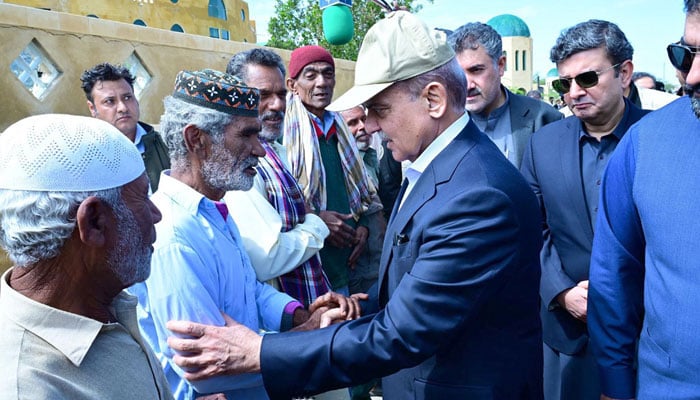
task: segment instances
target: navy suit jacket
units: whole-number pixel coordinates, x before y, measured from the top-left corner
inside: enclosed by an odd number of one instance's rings
[[[383,376],[384,399],[542,399],[542,360],[541,325],[538,314],[539,250],[541,244],[540,221],[535,198],[522,177],[488,138],[470,123],[428,166],[398,212],[395,205],[386,233],[380,267],[379,292],[382,309],[377,314],[312,332],[293,332],[264,336],[261,351],[261,368],[266,389],[273,400],[309,394],[365,382],[373,377]]]
[[[589,268],[593,237],[593,228],[589,219],[581,173],[579,135],[582,129],[582,122],[576,117],[571,117],[545,126],[533,135],[523,157],[521,172],[538,198],[543,219],[542,233],[545,242],[541,253],[542,275],[540,290],[544,342],[555,350],[571,355],[579,353],[588,343],[587,325],[570,314],[556,303],[556,296],[563,291],[589,278]],[[628,110],[618,126],[622,133],[648,112],[637,107],[625,99]]]

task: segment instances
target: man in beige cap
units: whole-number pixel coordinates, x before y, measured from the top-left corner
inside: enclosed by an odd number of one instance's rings
[[[0,368],[0,399],[172,399],[167,382],[153,353],[141,338],[136,317],[136,299],[121,290],[148,277],[153,243],[155,239],[154,225],[162,216],[148,197],[148,181],[140,155],[133,143],[107,122],[87,117],[47,114],[24,119],[9,127],[0,137],[0,235],[0,244],[8,253],[15,265],[3,275],[0,284],[0,350],[4,356]]]
[[[169,338],[170,347],[192,353],[175,357],[175,362],[188,369],[187,379],[200,379],[211,375],[261,371],[267,393],[274,399],[311,394],[326,389],[357,384],[383,375],[384,399],[542,399],[542,358],[541,329],[538,313],[539,262],[538,253],[542,243],[536,199],[521,176],[489,139],[479,131],[464,110],[467,81],[442,33],[428,30],[424,23],[407,12],[400,11],[389,14],[368,31],[357,59],[355,86],[328,108],[343,110],[363,102],[369,109],[366,124],[369,131],[383,130],[394,159],[412,161],[404,188],[391,215],[385,238],[379,276],[379,301],[382,309],[376,314],[313,332],[259,336],[235,322],[219,328],[173,320],[168,327],[175,333],[188,332],[194,339]]]

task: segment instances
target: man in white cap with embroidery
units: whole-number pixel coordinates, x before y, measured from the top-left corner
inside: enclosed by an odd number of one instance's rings
[[[539,314],[539,250],[542,243],[537,203],[523,178],[493,143],[470,120],[464,109],[467,80],[442,32],[428,30],[424,23],[408,12],[400,11],[388,14],[368,31],[358,56],[354,87],[328,107],[340,111],[362,103],[368,107],[367,131],[383,130],[394,159],[413,161],[406,173],[408,179],[392,213],[386,233],[379,275],[379,313],[312,332],[271,334],[261,337],[232,320],[223,328],[172,320],[167,326],[175,333],[186,333],[194,338],[169,337],[170,347],[190,352],[175,357],[174,361],[188,370],[187,379],[201,379],[209,376],[261,371],[266,391],[272,399],[282,399],[365,382],[382,375],[383,399],[464,399],[485,398],[499,400],[542,399],[542,341]]]
[[[154,225],[162,216],[148,197],[149,183],[140,154],[132,142],[106,121],[85,117],[47,114],[26,118],[10,126],[0,137],[0,243],[15,265],[3,275],[0,284],[0,350],[4,356],[0,368],[0,399],[171,399],[172,395],[156,358],[140,336],[136,315],[136,299],[121,290],[148,277],[153,243],[155,239]]]

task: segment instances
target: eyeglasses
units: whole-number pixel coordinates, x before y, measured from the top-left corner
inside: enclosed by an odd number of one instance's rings
[[[562,95],[570,92],[572,80],[573,80],[582,88],[586,89],[597,85],[599,81],[599,76],[607,71],[617,67],[623,63],[618,63],[607,68],[599,72],[595,71],[590,71],[584,72],[572,78],[560,78],[553,81],[552,85],[555,90]]]
[[[667,46],[667,52],[670,62],[675,68],[684,73],[688,73],[690,71],[695,55],[700,51],[700,47],[691,47],[686,45],[679,41],[679,42],[671,44]]]

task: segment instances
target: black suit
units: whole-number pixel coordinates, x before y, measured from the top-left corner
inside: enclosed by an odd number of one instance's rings
[[[589,216],[582,178],[580,134],[582,130],[582,121],[576,117],[571,117],[545,126],[533,135],[523,157],[521,172],[538,198],[543,219],[543,231],[544,245],[541,252],[542,275],[540,290],[544,342],[553,350],[568,355],[576,355],[583,352],[588,344],[587,326],[558,304],[556,298],[562,291],[576,286],[578,282],[588,280],[590,259],[594,232]],[[647,113],[626,101],[627,112],[617,127],[622,135],[631,125]],[[583,394],[578,389],[576,394],[562,394],[562,398],[598,398],[600,393]],[[579,371],[577,379],[583,381],[587,374],[598,374],[595,369]]]
[[[138,123],[144,128],[147,133],[141,139],[141,143],[143,143],[145,150],[142,156],[147,174],[150,182],[152,193],[157,191],[161,171],[170,168],[169,152],[159,133],[155,131],[153,127],[143,122]]]

